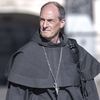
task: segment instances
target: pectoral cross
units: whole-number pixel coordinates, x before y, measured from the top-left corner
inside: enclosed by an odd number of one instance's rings
[[[55,81],[54,86],[55,90],[57,95],[58,95],[59,89],[59,88],[56,82]]]

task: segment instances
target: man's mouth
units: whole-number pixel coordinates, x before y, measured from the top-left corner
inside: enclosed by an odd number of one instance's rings
[[[42,30],[42,32],[49,32],[51,30]]]

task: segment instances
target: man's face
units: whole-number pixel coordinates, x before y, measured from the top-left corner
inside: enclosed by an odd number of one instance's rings
[[[47,39],[52,39],[58,36],[59,34],[59,30],[64,27],[64,20],[60,20],[59,17],[59,12],[57,7],[51,4],[50,4],[46,6],[45,6],[42,10],[40,14],[40,33],[42,36],[43,37]]]

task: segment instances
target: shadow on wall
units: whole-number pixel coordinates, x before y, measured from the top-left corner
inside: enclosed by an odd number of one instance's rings
[[[34,15],[23,14],[15,13],[7,13],[9,14],[5,13],[7,14],[0,14],[0,85],[6,85],[7,81],[7,77],[8,65],[9,60],[12,54],[22,46],[29,41],[36,30],[38,29],[39,25],[39,17]]]

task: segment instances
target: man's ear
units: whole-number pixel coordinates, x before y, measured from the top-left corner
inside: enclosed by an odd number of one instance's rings
[[[65,25],[65,19],[62,19],[61,22],[61,27],[62,29]]]

